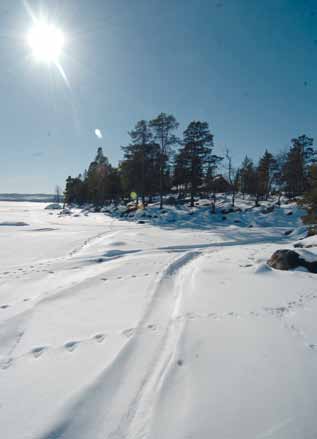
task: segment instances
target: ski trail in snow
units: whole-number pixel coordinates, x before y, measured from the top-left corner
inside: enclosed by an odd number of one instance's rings
[[[182,300],[184,283],[188,276],[184,277],[184,267],[201,254],[197,252],[191,252],[186,254],[171,264],[165,272],[156,293],[159,297],[163,291],[163,295],[168,290],[170,295],[173,291],[174,298],[173,303],[165,331],[158,348],[152,360],[150,367],[147,371],[138,390],[130,404],[128,410],[119,421],[119,427],[109,434],[109,439],[138,438],[148,437],[155,400],[160,386],[163,381],[169,365],[173,360],[183,325],[181,322],[177,325],[173,324],[178,314]],[[172,291],[165,287],[167,282],[173,282]],[[145,319],[149,321],[154,317],[151,311]],[[145,320],[142,324],[146,324]]]
[[[176,319],[180,309],[184,292],[192,271],[190,265],[194,259],[202,254],[198,252],[188,252],[170,263],[162,273],[153,291],[143,316],[133,334],[109,365],[104,369],[90,386],[82,391],[64,408],[63,413],[58,422],[48,432],[38,437],[42,439],[74,439],[83,439],[89,437],[96,439],[106,439],[141,438],[146,437],[150,429],[155,403],[158,392],[170,365],[174,360],[177,344],[183,328],[184,322]],[[144,332],[144,327],[151,327],[156,323],[160,324],[160,335],[153,336],[152,331]]]

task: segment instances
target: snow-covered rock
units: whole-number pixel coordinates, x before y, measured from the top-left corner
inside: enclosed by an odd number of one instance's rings
[[[61,210],[62,208],[62,206],[58,203],[52,203],[48,205],[44,208],[47,210]]]

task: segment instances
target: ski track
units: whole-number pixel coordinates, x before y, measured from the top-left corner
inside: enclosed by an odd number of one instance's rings
[[[92,434],[95,439],[107,438],[111,439],[136,438],[146,437],[149,431],[155,397],[174,358],[178,339],[181,333],[184,321],[177,319],[181,304],[184,284],[191,271],[183,277],[184,270],[188,269],[193,260],[202,254],[191,251],[177,258],[167,266],[158,280],[144,314],[137,327],[126,331],[126,335],[130,337],[111,365],[105,369],[92,385],[78,396],[71,406],[65,409],[67,415],[61,423],[42,435],[40,439],[74,438],[84,438],[89,436],[95,422],[95,415],[100,419],[99,430]],[[151,355],[144,357],[143,350],[144,337],[152,337]],[[152,335],[156,321],[160,321],[161,332],[154,339]],[[127,379],[135,384],[133,392],[129,392],[125,383]],[[114,392],[109,392],[109,387],[114,388]],[[95,414],[96,406],[99,413]]]

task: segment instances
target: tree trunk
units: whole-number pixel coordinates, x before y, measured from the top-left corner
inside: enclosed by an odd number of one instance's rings
[[[258,207],[259,205],[259,196],[257,193],[255,201],[255,207]]]
[[[163,209],[163,183],[162,172],[160,172],[160,209]]]
[[[194,191],[192,188],[191,193],[191,198],[190,207],[194,207]]]

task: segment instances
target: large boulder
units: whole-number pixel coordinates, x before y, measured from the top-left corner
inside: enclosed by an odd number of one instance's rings
[[[308,261],[300,256],[298,253],[292,250],[282,249],[284,250],[277,250],[271,257],[267,262],[270,267],[280,270],[289,270],[294,269],[300,267],[304,267],[309,271],[313,273],[317,273],[317,261]]]

